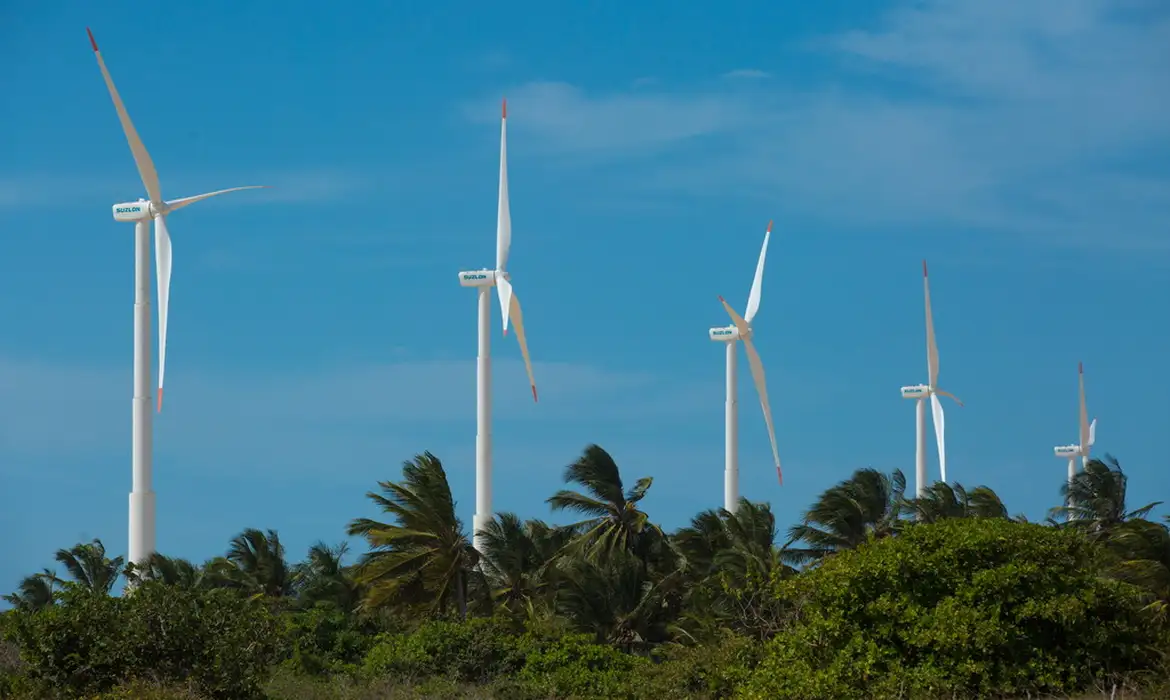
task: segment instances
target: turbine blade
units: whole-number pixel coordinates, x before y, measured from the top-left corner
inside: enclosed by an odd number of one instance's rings
[[[104,61],[91,31],[86,27],[100,69],[113,102],[141,178],[151,202],[158,210],[162,210],[163,202],[157,172],[150,156],[140,138],[127,112]]]
[[[1089,429],[1089,439],[1088,444],[1091,448],[1095,443],[1095,434],[1097,421],[1095,417],[1090,424]]]
[[[506,130],[506,100],[504,100],[502,108],[499,187],[496,258],[496,269],[500,271],[504,270],[506,265],[510,247],[511,235],[511,227],[507,175]],[[505,319],[507,316],[507,306],[504,307]]]
[[[937,393],[931,391],[931,405],[934,428],[938,448],[941,479],[944,483],[947,481],[946,472],[945,437],[945,418],[943,408]]]
[[[240,186],[211,192],[164,202],[168,213],[169,213],[187,206],[191,204],[211,197],[231,192],[250,189],[265,188],[269,186]]]
[[[511,305],[511,301],[514,296],[513,288],[509,281],[503,277],[503,272],[496,270],[496,286],[501,308],[503,319],[503,332],[506,336],[508,330],[509,316]]]
[[[750,328],[748,324],[728,303],[721,295],[718,298],[731,318],[742,338],[746,338],[749,334]]]
[[[1090,443],[1090,425],[1087,412],[1083,367],[1083,363],[1078,363],[1079,403],[1079,436],[1082,453],[1087,455],[1087,449]]]
[[[510,303],[507,315],[511,316],[515,331],[515,335],[518,341],[535,402],[537,401],[537,391],[523,324],[522,312],[518,296],[510,292]]]
[[[963,402],[950,392],[941,390],[934,390],[937,394],[948,397],[955,401],[960,407],[964,406]]]
[[[743,338],[745,348],[749,362],[750,371],[758,393],[768,431],[777,472],[778,480],[782,485],[782,472],[771,412],[767,394],[765,372],[760,358],[750,338]]]
[[[157,410],[161,413],[166,361],[169,293],[172,265],[172,252],[171,243],[164,215],[156,215],[154,220],[159,326],[159,381]]]
[[[760,305],[762,286],[762,280],[765,264],[765,259],[773,221],[769,221],[766,231],[749,297],[745,311],[745,320],[749,323],[752,321],[758,310]]]
[[[939,361],[934,329],[933,322],[926,260],[923,261],[924,284],[925,313],[927,341],[928,367],[928,383],[932,388],[936,386],[939,369]]]

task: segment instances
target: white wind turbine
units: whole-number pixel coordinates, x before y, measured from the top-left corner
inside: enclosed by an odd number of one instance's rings
[[[1076,473],[1076,457],[1082,457],[1082,469],[1084,469],[1090,457],[1090,450],[1095,441],[1096,419],[1089,421],[1086,404],[1084,382],[1083,363],[1078,363],[1079,401],[1079,444],[1059,446],[1054,448],[1055,455],[1059,458],[1068,460],[1068,480],[1071,485]]]
[[[712,341],[723,342],[726,346],[725,460],[724,489],[724,510],[735,512],[739,499],[737,400],[737,340],[743,340],[751,372],[760,400],[769,435],[778,478],[782,484],[782,475],[771,413],[767,395],[764,368],[752,341],[752,329],[751,322],[759,309],[766,253],[772,227],[771,220],[767,227],[745,313],[742,318],[720,295],[720,300],[733,322],[730,326],[709,329],[709,336]]]
[[[172,212],[204,199],[229,192],[255,188],[260,186],[237,187],[168,201],[163,199],[155,166],[133,125],[102,57],[92,33],[87,27],[87,33],[149,199],[113,205],[113,216],[117,222],[135,222],[135,270],[132,429],[132,489],[129,499],[129,562],[143,564],[155,550],[156,520],[155,494],[152,488],[152,421],[149,409],[151,361],[150,320],[150,223],[154,222],[159,322],[158,409],[161,413],[165,369],[167,323],[172,257],[172,250],[165,217]]]
[[[927,486],[925,421],[925,402],[929,396],[931,404],[933,421],[938,449],[941,480],[946,483],[945,426],[944,413],[939,396],[946,396],[954,400],[962,407],[962,402],[952,394],[938,388],[939,361],[933,323],[926,261],[923,261],[924,292],[928,364],[928,384],[902,387],[901,391],[903,398],[916,400],[916,497],[921,498]]]
[[[496,286],[503,316],[503,332],[507,335],[508,323],[511,318],[520,348],[535,402],[538,397],[524,330],[520,302],[513,289],[506,267],[511,238],[511,226],[507,182],[506,127],[506,99],[502,104],[499,189],[495,270],[460,271],[459,279],[461,286],[478,288],[477,412],[476,461],[476,508],[473,520],[473,538],[476,549],[483,552],[481,530],[492,520],[491,401],[490,327],[490,287]]]

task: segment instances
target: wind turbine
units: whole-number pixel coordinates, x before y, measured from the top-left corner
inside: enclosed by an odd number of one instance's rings
[[[537,392],[524,330],[520,301],[514,292],[506,266],[511,240],[511,226],[508,194],[506,144],[506,99],[502,104],[498,209],[495,270],[460,271],[459,278],[461,286],[478,288],[477,410],[476,463],[476,509],[473,519],[473,537],[475,549],[483,552],[482,531],[492,519],[491,401],[490,328],[490,287],[496,286],[503,316],[503,333],[507,334],[509,318],[512,321],[527,373],[534,401],[537,401]]]
[[[916,497],[921,498],[924,494],[927,487],[925,421],[925,402],[929,396],[931,404],[933,423],[938,449],[941,480],[946,483],[945,432],[944,412],[939,396],[948,396],[961,406],[962,402],[952,394],[938,388],[939,359],[933,324],[926,260],[923,260],[923,271],[928,365],[928,384],[901,387],[902,398],[916,399]]]
[[[1095,441],[1096,418],[1089,422],[1085,396],[1083,363],[1078,363],[1079,401],[1079,444],[1058,446],[1053,449],[1057,458],[1068,459],[1068,480],[1071,485],[1076,473],[1076,459],[1079,455],[1082,459],[1082,469],[1084,469],[1090,457],[1090,450]]]
[[[221,194],[260,186],[237,187],[168,201],[163,199],[156,169],[127,112],[91,32],[87,27],[87,33],[149,199],[113,205],[114,221],[135,223],[135,274],[132,424],[132,489],[129,499],[129,562],[144,564],[155,550],[156,537],[156,506],[152,483],[152,421],[149,409],[151,364],[150,317],[150,224],[154,223],[159,322],[158,409],[161,413],[165,369],[169,292],[172,262],[172,250],[166,222],[166,215],[191,204]]]
[[[766,253],[772,227],[771,220],[767,227],[744,316],[740,316],[721,295],[719,299],[733,321],[732,326],[709,328],[709,336],[712,341],[725,343],[726,347],[725,459],[724,490],[724,510],[735,512],[739,499],[737,399],[737,340],[743,341],[751,372],[760,400],[770,439],[778,479],[782,485],[782,474],[770,407],[768,402],[764,369],[762,363],[751,339],[753,332],[751,324],[759,308]]]

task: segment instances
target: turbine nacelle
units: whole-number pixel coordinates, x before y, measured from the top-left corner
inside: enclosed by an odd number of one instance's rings
[[[1054,447],[1054,453],[1056,457],[1066,459],[1074,458],[1082,455],[1081,445],[1066,445]]]
[[[901,387],[901,394],[904,399],[919,399],[928,397],[930,393],[930,387],[927,385],[917,385],[913,386]]]
[[[739,331],[733,324],[727,327],[709,328],[709,334],[710,340],[717,342],[733,342],[741,337]]]
[[[141,199],[135,202],[131,202],[116,204],[112,207],[114,219],[119,222],[129,222],[131,223],[151,219],[153,215],[151,203]]]
[[[459,273],[459,281],[461,286],[468,287],[488,287],[495,286],[498,273],[497,271],[483,269],[485,270],[463,271]],[[510,275],[503,273],[503,278],[510,281]]]

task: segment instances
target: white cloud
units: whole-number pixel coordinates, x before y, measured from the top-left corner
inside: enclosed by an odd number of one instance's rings
[[[588,155],[588,163],[622,163],[610,181],[627,191],[632,187],[724,197],[743,196],[780,202],[790,215],[858,228],[931,228],[974,229],[1099,245],[1105,240],[1119,247],[1158,249],[1170,248],[1170,171],[1149,164],[1170,149],[1170,16],[1151,2],[1108,3],[1103,0],[930,0],[897,6],[874,27],[814,39],[788,50],[809,52],[839,69],[832,83],[802,84],[796,75],[773,80],[717,82],[699,90],[589,93],[562,83],[534,83],[522,88],[513,130],[521,137],[557,153]]]
[[[186,175],[168,178],[165,182],[164,196],[171,199],[229,187],[254,184],[268,185],[268,188],[217,198],[217,204],[245,206],[258,203],[307,204],[327,203],[389,185],[384,179],[364,177],[336,169],[318,168],[255,173],[250,175]],[[145,196],[140,182],[132,177],[112,179],[106,175],[65,175],[49,173],[0,174],[0,210],[37,205],[51,204],[58,208],[79,207],[92,207],[96,201],[111,205]]]
[[[561,152],[581,154],[604,152],[614,156],[652,151],[672,143],[744,126],[747,113],[734,102],[718,96],[654,94],[643,92],[591,97],[572,85],[560,82],[532,82],[509,91],[509,112],[517,117],[509,126],[540,137],[548,148]],[[473,121],[484,121],[492,112],[484,108],[482,100],[466,106],[465,112]]]
[[[757,69],[738,69],[727,72],[723,76],[724,78],[735,79],[763,79],[771,77],[770,73]]]
[[[166,412],[155,418],[156,451],[213,466],[236,469],[245,464],[296,471],[330,469],[340,456],[402,455],[433,443],[420,437],[436,434],[446,444],[474,441],[474,361],[419,361],[380,365],[342,367],[313,373],[264,375],[174,371],[168,379]],[[128,450],[130,369],[58,366],[34,361],[0,358],[0,448],[10,455],[38,457],[98,456],[124,453]],[[670,382],[645,373],[612,371],[564,363],[539,363],[534,366],[541,402],[534,404],[520,361],[500,358],[493,363],[493,418],[497,427],[513,424],[576,424],[586,418],[589,425],[625,424],[634,419],[651,424],[658,418],[672,420],[701,408],[694,382]],[[15,461],[0,468],[16,468]],[[719,395],[717,386],[707,393]]]

